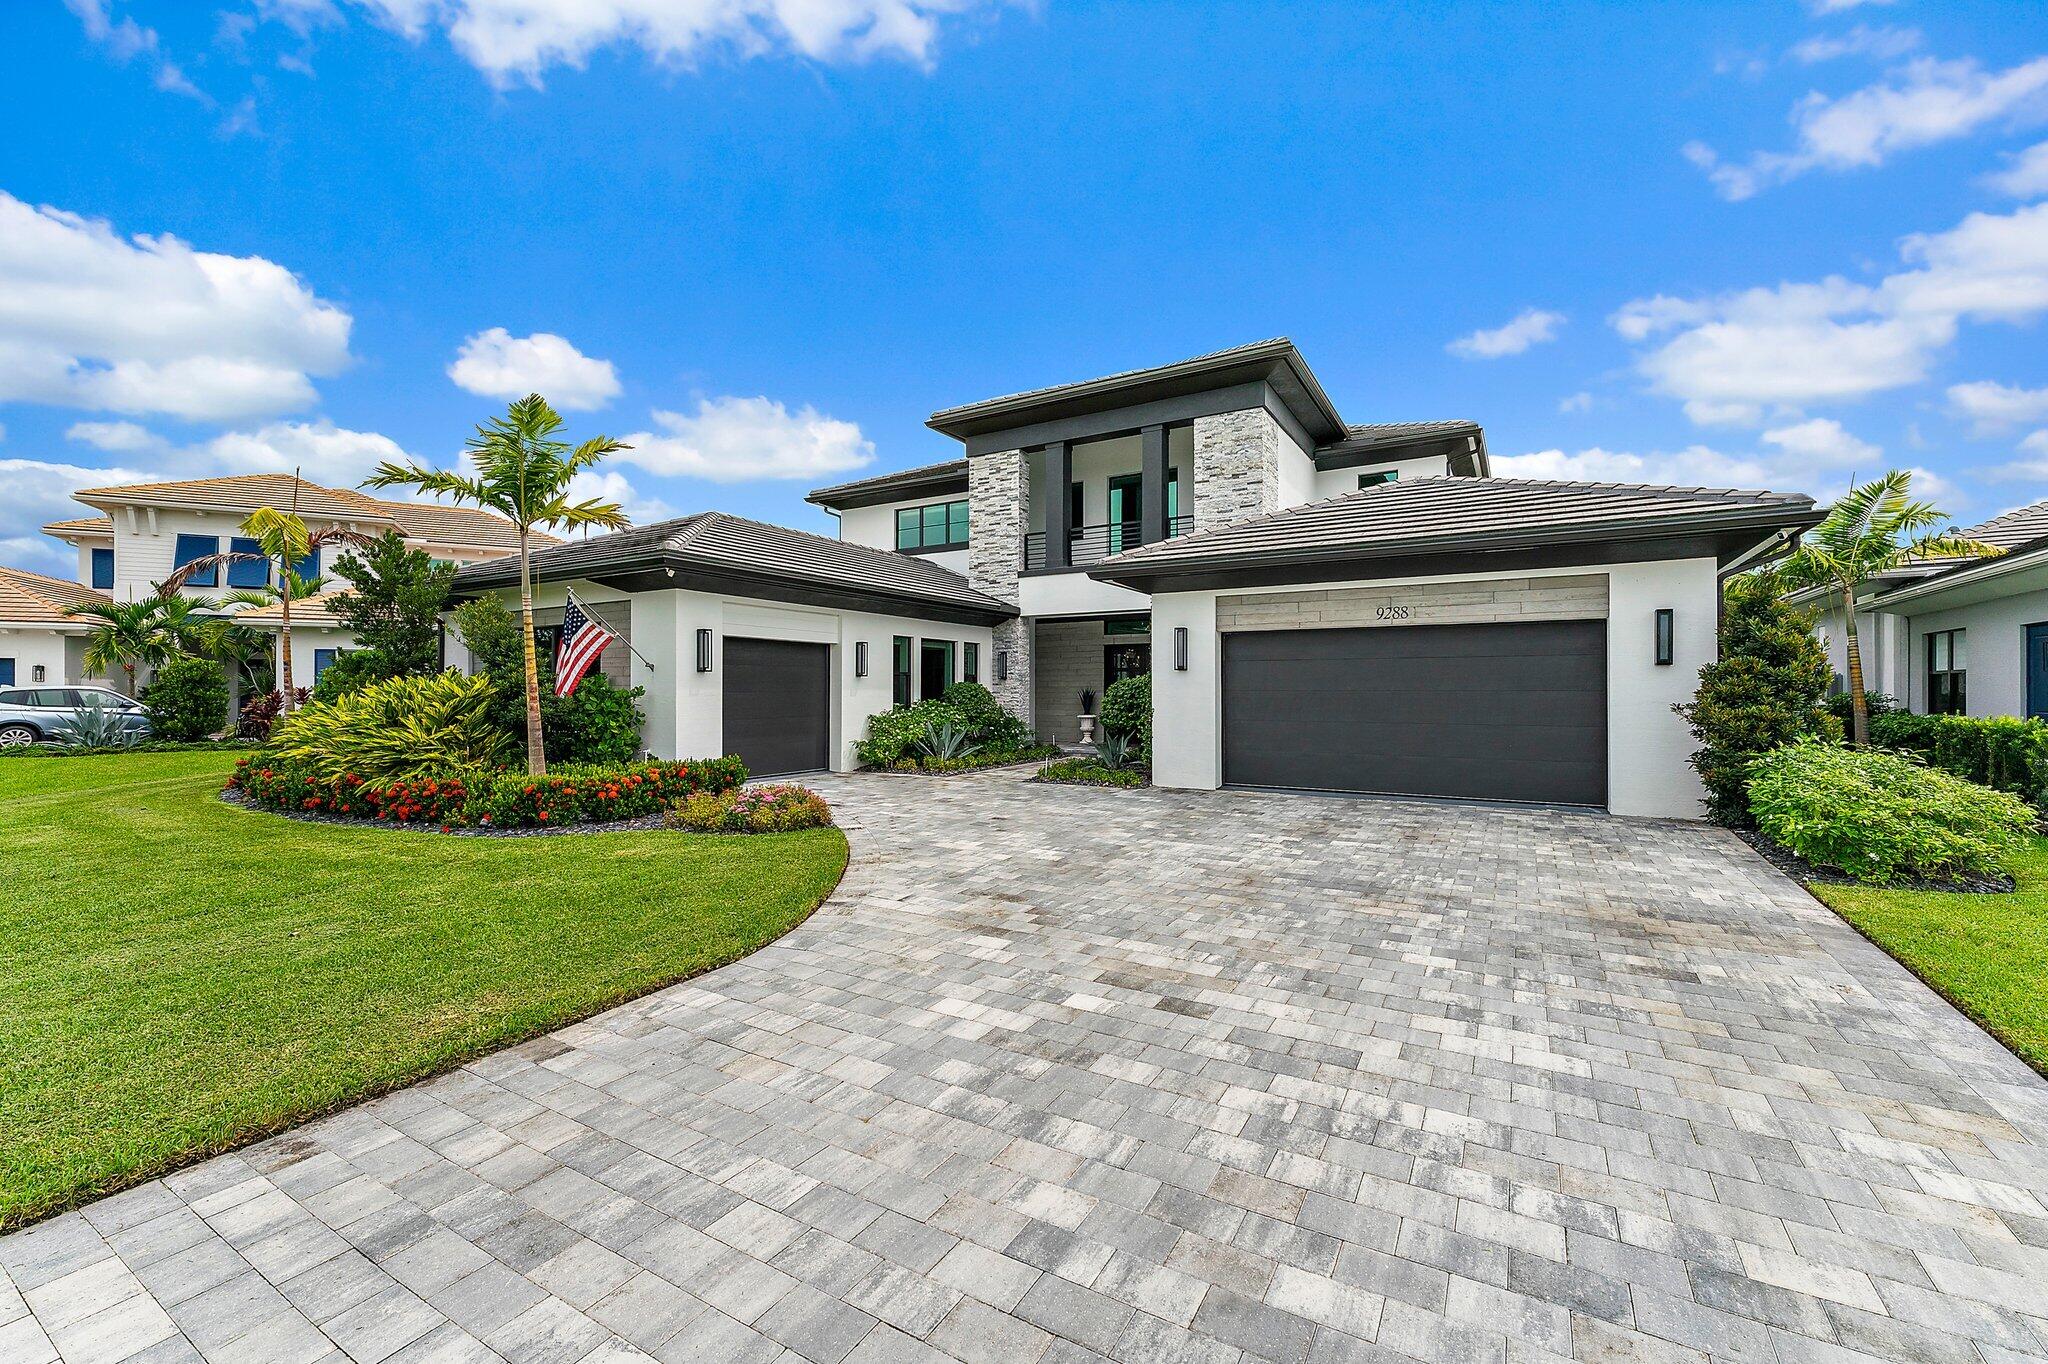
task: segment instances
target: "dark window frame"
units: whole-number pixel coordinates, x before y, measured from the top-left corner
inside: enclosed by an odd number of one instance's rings
[[[897,508],[894,522],[896,551],[904,553],[934,553],[967,548],[971,531],[968,499],[950,499],[943,502],[927,503]],[[936,517],[938,538],[933,538],[934,511],[940,514]]]
[[[914,644],[912,637],[899,635],[892,637],[892,704],[898,708],[907,707],[911,702],[913,676]]]
[[[1399,481],[1399,469],[1392,470],[1376,470],[1358,474],[1357,490]]]
[[[1926,702],[1928,715],[1967,715],[1967,628],[1958,628],[1944,631],[1930,631],[1925,635],[1924,658],[1926,666]],[[1959,641],[1964,641],[1964,667],[1954,667],[1956,646]],[[1945,643],[1948,667],[1936,668],[1936,661]]]
[[[114,587],[116,568],[113,547],[91,547],[89,557],[91,586],[97,590],[110,590]]]
[[[962,644],[961,669],[961,681],[979,684],[979,650],[978,643],[970,641]]]
[[[916,675],[920,700],[942,699],[945,690],[956,680],[959,655],[957,642],[951,639],[933,638],[920,638],[916,652]],[[935,650],[942,652],[944,659],[943,678],[936,691],[927,692],[924,687],[925,660],[928,652]]]
[[[220,553],[220,537],[189,533],[177,533],[174,542],[174,569],[180,569],[193,562]],[[216,564],[202,576],[197,573],[186,580],[185,585],[192,587],[214,587],[220,584],[220,566]],[[187,551],[191,541],[191,552]]]

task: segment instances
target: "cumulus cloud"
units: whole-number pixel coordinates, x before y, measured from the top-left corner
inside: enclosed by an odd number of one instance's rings
[[[1712,148],[1696,140],[1681,149],[1686,158],[1705,172],[1723,198],[1738,200],[1816,170],[1846,171],[1878,166],[1894,154],[1963,137],[1993,123],[2021,125],[2048,116],[2048,55],[1999,71],[1986,70],[1973,58],[1943,60],[1930,57],[1911,61],[1879,82],[1836,99],[1813,91],[1794,105],[1789,116],[1795,132],[1795,149],[1788,152],[1760,152],[1741,162],[1725,162]]]
[[[93,446],[104,451],[127,453],[168,449],[168,443],[162,437],[138,424],[130,421],[89,421],[75,423],[65,430],[66,439]]]
[[[1821,467],[1872,467],[1882,458],[1882,449],[1847,432],[1838,421],[1830,419],[1813,419],[1782,428],[1765,431],[1760,439],[1776,448],[1786,460]]]
[[[642,431],[622,438],[634,448],[616,458],[657,474],[695,477],[725,484],[762,479],[807,479],[859,469],[872,462],[875,450],[856,424],[824,416],[808,405],[792,413],[784,404],[762,397],[727,396],[700,400],[693,414],[656,410],[652,415],[659,432]]]
[[[350,315],[318,297],[288,270],[266,259],[199,252],[171,235],[119,237],[109,224],[49,207],[33,207],[0,191],[0,401],[24,401],[130,414],[166,414],[194,420],[229,421],[305,408],[315,400],[312,378],[336,373],[349,362]]]
[[[613,362],[584,355],[562,336],[544,332],[516,338],[500,326],[468,337],[447,372],[451,381],[468,392],[510,400],[538,392],[561,410],[593,410],[604,406],[621,392]]]
[[[1973,421],[1977,434],[1989,434],[2048,418],[2048,388],[2028,389],[1987,380],[1951,385],[1946,393],[1953,411]]]
[[[1986,186],[2011,197],[2025,199],[2048,195],[2048,142],[2042,142],[2010,156],[2002,169],[1985,177]]]
[[[144,480],[156,476],[133,468],[87,466],[41,460],[0,458],[0,551],[8,564],[69,577],[77,574],[77,555],[71,548],[40,534],[39,527],[48,522],[94,515],[92,510],[73,500],[71,494],[81,488]]]
[[[2048,311],[2048,203],[2005,214],[1972,214],[1947,232],[1910,236],[1899,245],[1905,268],[1871,285],[1834,276],[1815,283],[1782,283],[1710,298],[1684,299],[1661,295],[1626,303],[1609,321],[1624,340],[1653,344],[1638,355],[1637,366],[1655,390],[1680,400],[1695,422],[1756,423],[1771,411],[1796,411],[1808,403],[1850,401],[1918,382],[1964,320],[2022,322]]]
[[[1557,329],[1567,320],[1563,314],[1529,307],[1498,328],[1478,330],[1450,342],[1446,349],[1452,354],[1467,359],[1491,359],[1521,354],[1534,346],[1554,339]]]
[[[1841,495],[1852,477],[1872,477],[1882,467],[1874,461],[1882,452],[1851,437],[1825,446],[1825,454],[1818,457],[1781,442],[1775,450],[1728,451],[1697,443],[1675,450],[1640,453],[1593,446],[1570,453],[1560,448],[1492,458],[1494,473],[1504,477],[1644,483],[1679,486],[1726,487],[1805,493],[1823,501]],[[1924,496],[1953,499],[1955,487],[1927,470],[1914,468],[1914,486]],[[1871,463],[1851,462],[1845,457],[1856,447],[1868,452]]]
[[[1860,24],[1843,33],[1814,35],[1793,46],[1787,53],[1794,61],[1809,65],[1854,56],[1867,57],[1881,61],[1893,60],[1915,50],[1923,38],[1917,29],[1882,26],[1874,27]]]
[[[634,524],[645,525],[673,518],[678,514],[674,508],[657,497],[645,494],[618,470],[581,470],[573,477],[570,492],[574,500],[598,499],[619,504]]]
[[[713,52],[743,57],[789,54],[820,62],[854,62],[888,57],[926,66],[932,61],[942,20],[992,7],[989,0],[599,0],[354,0],[385,25],[417,40],[430,32],[444,33],[457,51],[500,86],[521,80],[537,86],[544,72],[557,65],[581,67],[594,52],[612,46],[636,46],[658,62],[684,67]]]
[[[2031,433],[2017,444],[2023,458],[1993,468],[1987,472],[1991,478],[2006,481],[2015,480],[2048,481],[2048,428]]]

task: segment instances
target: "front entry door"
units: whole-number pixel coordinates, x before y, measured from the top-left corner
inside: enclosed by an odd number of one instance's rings
[[[1141,675],[1150,672],[1150,646],[1147,641],[1105,645],[1104,689],[1125,678]]]
[[[923,640],[920,654],[920,699],[937,699],[953,681],[954,667],[954,645],[953,641]]]
[[[2027,714],[2029,718],[2048,718],[2048,623],[2030,624],[2025,629],[2026,661],[2026,694]]]

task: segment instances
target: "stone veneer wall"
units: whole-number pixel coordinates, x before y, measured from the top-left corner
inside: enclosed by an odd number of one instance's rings
[[[1018,602],[1018,582],[1028,502],[1028,469],[1023,451],[1005,451],[976,456],[969,460],[970,535],[968,577],[972,587],[1013,605]],[[1030,623],[1013,619],[993,627],[992,654],[982,672],[998,702],[1028,724],[1033,722],[1033,634]],[[997,682],[993,652],[1008,652],[1008,678]]]
[[[1035,689],[1038,732],[1060,743],[1079,743],[1080,693],[1084,688],[1095,693],[1098,707],[1104,689],[1105,649],[1112,644],[1150,644],[1150,635],[1107,635],[1101,619],[1040,621],[1036,627]]]
[[[1275,419],[1263,407],[1197,418],[1194,424],[1194,531],[1199,531],[1279,510],[1280,452],[1281,432]]]

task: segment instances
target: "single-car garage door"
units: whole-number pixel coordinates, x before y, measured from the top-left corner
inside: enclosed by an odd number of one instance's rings
[[[1606,804],[1606,629],[1601,619],[1525,623],[1232,633],[1223,637],[1223,776],[1228,784],[1596,805]]]
[[[723,752],[740,756],[753,776],[777,775],[828,768],[830,657],[827,645],[728,637],[723,642]]]

